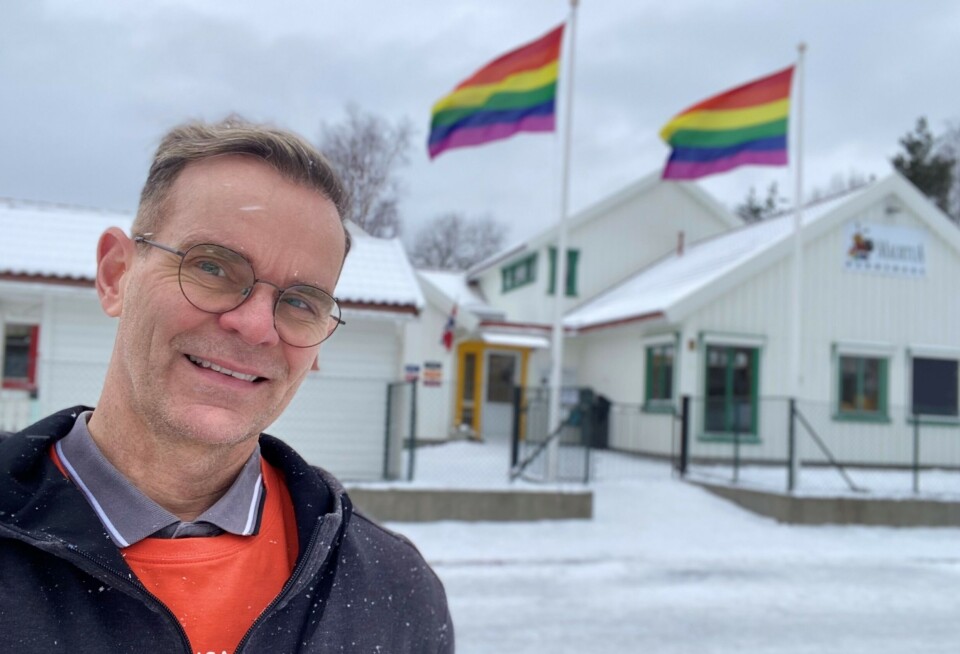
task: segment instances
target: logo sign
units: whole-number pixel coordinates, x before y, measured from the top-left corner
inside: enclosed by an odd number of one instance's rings
[[[926,232],[920,229],[897,226],[870,224],[851,222],[846,225],[844,244],[844,266],[846,270],[904,277],[924,277],[926,273]]]

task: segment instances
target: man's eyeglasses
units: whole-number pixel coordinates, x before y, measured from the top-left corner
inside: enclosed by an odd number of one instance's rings
[[[221,314],[237,309],[251,294],[255,284],[262,283],[274,287],[277,291],[274,307],[274,325],[280,338],[289,345],[304,348],[317,345],[327,339],[339,324],[345,324],[341,319],[341,310],[338,300],[323,290],[309,285],[298,285],[282,288],[269,281],[257,279],[252,264],[240,254],[223,246],[203,243],[192,246],[184,251],[149,240],[142,236],[135,236],[133,241],[155,247],[180,257],[179,284],[184,297],[196,308],[207,313]]]

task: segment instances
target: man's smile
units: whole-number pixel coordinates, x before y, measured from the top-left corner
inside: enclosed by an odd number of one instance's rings
[[[256,375],[238,372],[212,362],[193,355],[186,355],[189,360],[196,365],[202,368],[207,369],[247,382],[266,381],[264,377],[260,377]]]

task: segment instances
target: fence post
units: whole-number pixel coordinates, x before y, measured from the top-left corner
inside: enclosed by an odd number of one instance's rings
[[[681,396],[681,433],[679,470],[681,478],[685,477],[687,473],[689,464],[689,428],[690,398],[689,394]]]
[[[413,481],[415,470],[416,434],[416,421],[417,417],[416,413],[417,401],[417,381],[413,379],[410,383],[411,394],[410,397],[410,409],[409,452],[407,481]]]
[[[913,413],[913,467],[913,492],[918,494],[919,490],[920,438],[920,423],[918,414]]]
[[[388,382],[387,387],[386,412],[384,450],[384,458],[382,479],[386,480],[390,480],[390,469],[389,465],[391,450],[391,429],[392,407],[392,394],[393,384]]]
[[[511,472],[516,467],[519,460],[519,449],[521,417],[522,406],[523,388],[518,385],[514,387],[514,395],[513,402],[514,406],[513,417],[513,423],[511,443],[511,451],[510,468]]]
[[[739,421],[735,419],[734,426],[733,443],[734,447],[733,458],[733,483],[739,483],[740,453],[740,446]]]
[[[796,487],[798,463],[796,441],[796,398],[790,397],[788,401],[788,465],[787,490],[792,493]]]

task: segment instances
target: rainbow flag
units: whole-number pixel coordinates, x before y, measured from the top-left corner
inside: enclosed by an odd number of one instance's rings
[[[690,180],[729,170],[742,165],[787,165],[787,135],[791,84],[794,67],[792,66],[765,77],[748,83],[710,98],[688,108],[676,116],[661,129],[660,137],[673,148],[662,176],[663,179]]]
[[[555,131],[555,103],[561,46],[564,26],[561,25],[537,40],[505,54],[477,71],[433,105],[428,145],[430,159],[449,149],[477,145],[505,138],[522,131],[535,132]]]

